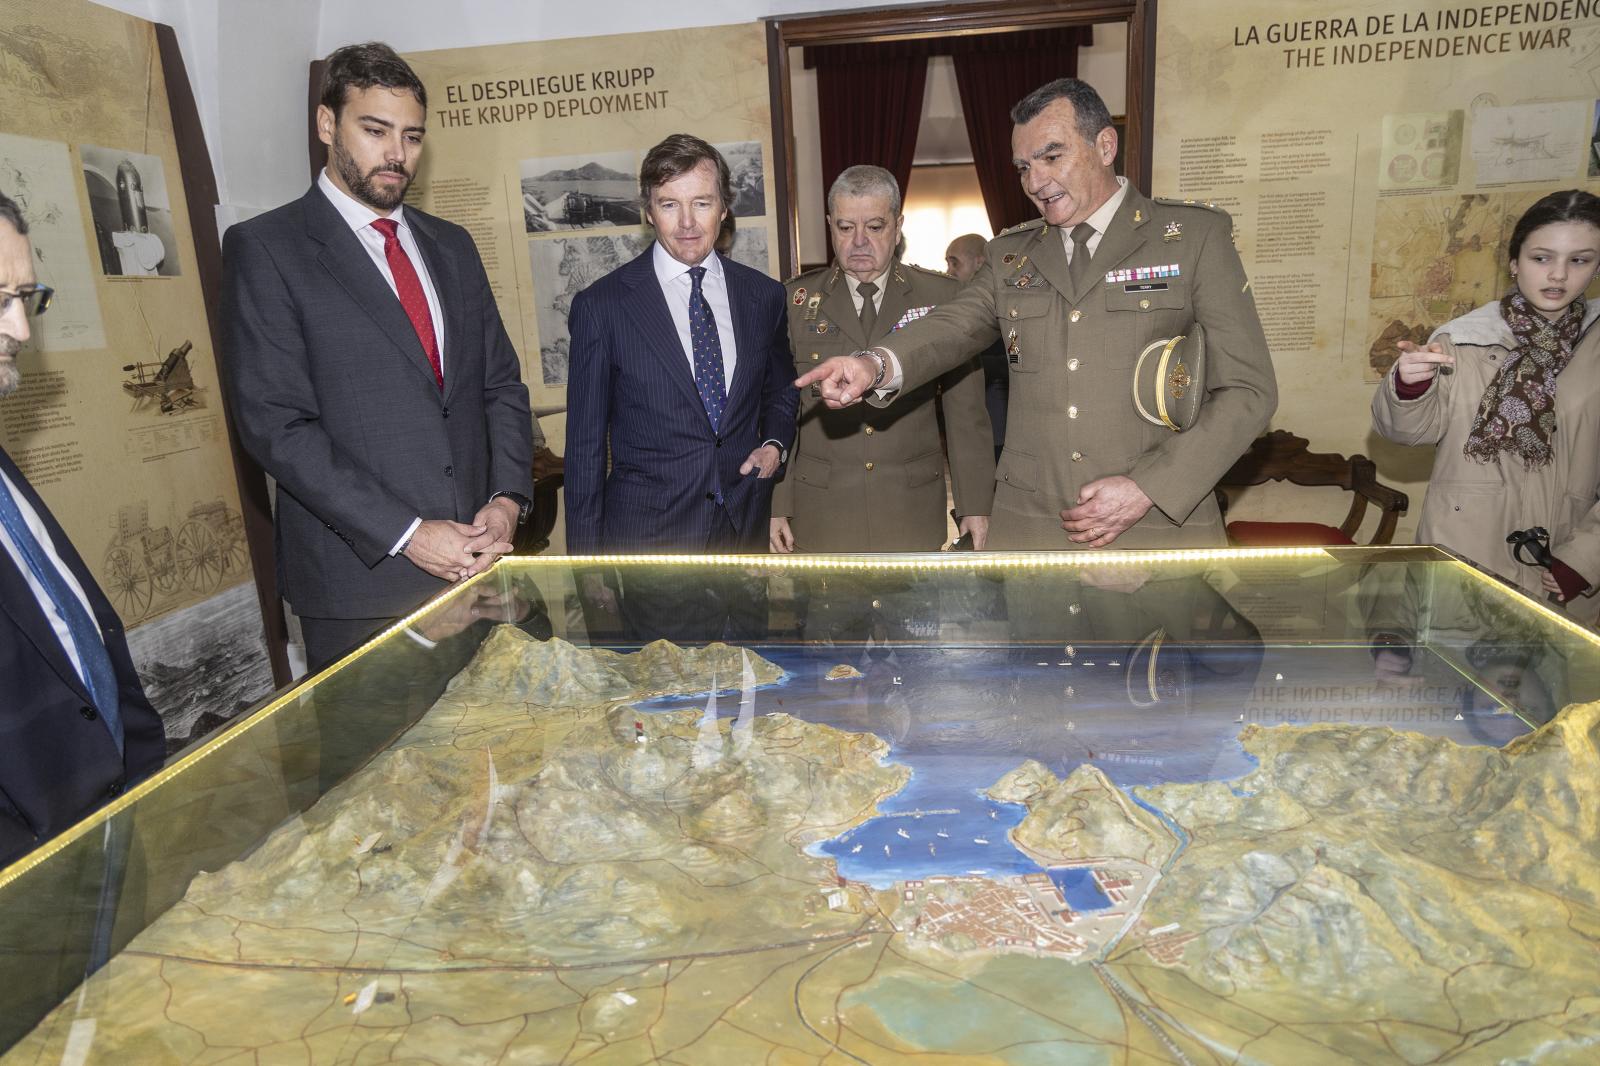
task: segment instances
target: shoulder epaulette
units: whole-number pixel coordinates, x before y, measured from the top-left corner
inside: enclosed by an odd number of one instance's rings
[[[1044,219],[1041,217],[1008,228],[995,236],[1001,237],[1028,230],[1042,227],[1046,224]]]
[[[1191,207],[1209,210],[1220,214],[1227,215],[1227,211],[1213,202],[1190,199],[1184,199],[1157,197],[1151,199],[1156,203],[1166,206]]]
[[[946,271],[941,271],[925,267],[915,264],[903,264],[920,273],[931,276],[944,279],[955,280],[955,276]]]
[[[784,283],[787,286],[791,285],[796,282],[814,275],[819,275],[828,268],[824,267],[817,267],[811,269],[802,271],[788,278]]]

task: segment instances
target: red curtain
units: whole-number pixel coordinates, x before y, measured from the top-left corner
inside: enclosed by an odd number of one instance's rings
[[[806,47],[804,64],[817,70],[818,99],[823,187],[823,197],[841,172],[851,165],[868,163],[884,167],[894,175],[904,195],[911,173],[925,89],[928,49],[923,42],[887,42]]]
[[[861,162],[880,165],[894,174],[904,194],[911,174],[925,86],[927,58],[932,55],[953,55],[964,116],[986,209],[995,232],[1035,217],[1036,210],[1021,190],[1012,162],[1010,108],[1032,90],[1060,77],[1077,76],[1077,49],[1092,44],[1092,27],[1083,26],[977,36],[805,47],[804,65],[817,70],[820,135],[824,193],[844,168]]]
[[[1010,109],[1031,91],[1058,78],[1077,76],[1077,48],[1092,43],[1092,27],[1076,27],[1051,30],[960,39],[947,48],[953,55],[964,118],[974,156],[974,164],[993,232],[1033,219],[1038,212],[1022,190],[1012,162]]]

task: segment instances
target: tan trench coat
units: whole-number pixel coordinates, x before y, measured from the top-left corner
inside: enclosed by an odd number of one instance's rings
[[[1376,432],[1397,444],[1438,446],[1420,518],[1417,542],[1441,544],[1513,583],[1543,603],[1542,570],[1518,563],[1504,537],[1513,531],[1541,525],[1551,533],[1551,553],[1590,582],[1600,582],[1600,329],[1587,328],[1570,362],[1557,379],[1555,407],[1557,425],[1550,465],[1529,472],[1516,457],[1504,453],[1498,463],[1482,464],[1467,457],[1463,449],[1482,396],[1515,343],[1495,301],[1441,327],[1432,337],[1457,359],[1453,373],[1437,375],[1427,392],[1411,402],[1397,398],[1394,370],[1381,382],[1371,405]],[[1585,595],[1566,605],[1568,615],[1592,625],[1600,615],[1600,597]],[[1599,303],[1590,307],[1588,324],[1600,315]]]

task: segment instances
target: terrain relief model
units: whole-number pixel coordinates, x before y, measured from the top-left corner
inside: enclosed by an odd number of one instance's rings
[[[1592,1063],[1600,1060],[1600,705],[1579,705],[1501,747],[1372,726],[1226,726],[1234,773],[1126,784],[1118,762],[1079,761],[1061,778],[1037,750],[991,754],[1012,719],[944,706],[903,706],[911,677],[878,678],[899,701],[860,695],[882,673],[806,652],[653,644],[631,654],[585,649],[501,627],[416,726],[243,860],[195,879],[186,895],[7,1055],[4,1063],[412,1063],[1049,1064]],[[1039,717],[1038,738],[1070,738],[1090,729],[1055,704]],[[944,748],[916,747],[906,723],[925,712],[929,736],[955,736]]]

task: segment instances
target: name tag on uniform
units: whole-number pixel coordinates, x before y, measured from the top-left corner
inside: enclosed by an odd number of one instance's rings
[[[1132,283],[1123,285],[1123,291],[1130,293],[1162,291],[1169,289],[1168,283],[1163,282],[1157,283]]]

